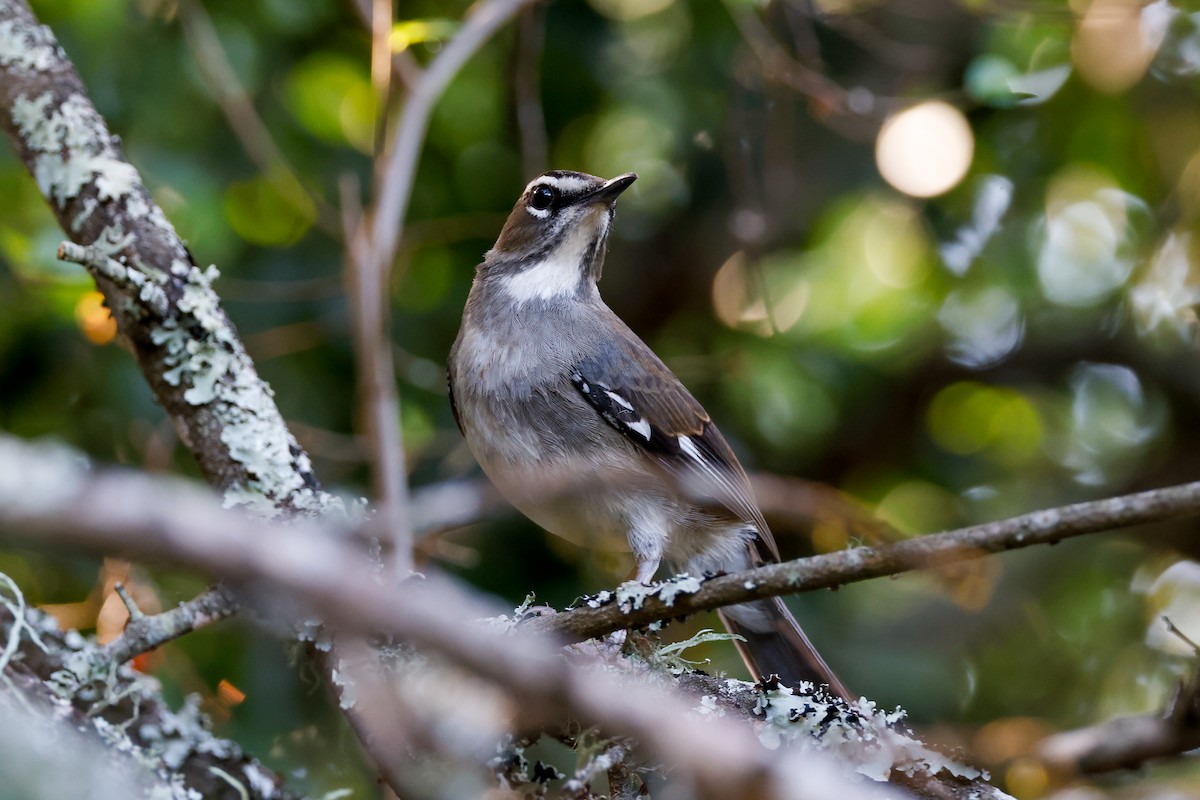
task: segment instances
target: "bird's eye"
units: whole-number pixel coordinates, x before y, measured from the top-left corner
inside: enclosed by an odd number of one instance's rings
[[[546,210],[555,202],[558,196],[557,192],[553,187],[542,185],[533,190],[530,200],[530,205],[537,210]]]

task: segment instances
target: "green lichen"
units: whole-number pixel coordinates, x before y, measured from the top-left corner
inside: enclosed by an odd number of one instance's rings
[[[306,484],[302,475],[311,472],[311,464],[296,444],[277,409],[270,388],[258,376],[223,311],[211,283],[220,275],[214,266],[205,270],[178,260],[171,265],[171,275],[184,281],[177,305],[178,315],[166,318],[151,330],[151,340],[163,349],[164,379],[171,386],[185,387],[181,398],[195,406],[209,406],[220,425],[220,438],[232,459],[242,465],[249,479],[227,488],[223,498],[226,506],[239,506],[267,516],[277,514],[283,502],[298,510],[317,514],[346,513],[343,502]],[[156,285],[168,281],[168,275],[148,273]]]

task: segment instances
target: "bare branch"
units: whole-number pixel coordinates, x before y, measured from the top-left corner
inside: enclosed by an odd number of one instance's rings
[[[399,575],[411,569],[412,534],[409,515],[403,438],[400,426],[400,405],[390,344],[391,272],[402,234],[421,149],[433,108],[456,73],[501,26],[533,0],[482,0],[473,7],[456,34],[412,86],[401,111],[399,124],[383,155],[382,168],[376,170],[377,179],[370,208],[349,243],[349,273],[354,321],[354,335],[359,367],[359,386],[372,458],[377,506],[376,522],[392,549],[393,567]],[[373,12],[370,17],[376,52],[379,48],[380,15]]]
[[[1135,769],[1153,760],[1179,755],[1200,747],[1200,726],[1194,718],[1188,725],[1180,725],[1168,718],[1158,715],[1146,715],[1111,719],[1094,726],[1056,734],[1043,741],[1038,747],[1038,754],[1049,766],[1064,774],[1099,773],[1123,769]]]
[[[458,33],[439,53],[413,89],[404,106],[402,119],[388,150],[388,158],[382,181],[375,189],[370,232],[370,240],[373,258],[372,273],[386,276],[390,270],[402,233],[420,151],[433,107],[453,78],[461,68],[493,34],[523,8],[537,0],[481,0],[471,8]]]
[[[1150,761],[1175,756],[1200,748],[1200,663],[1194,662],[1186,679],[1181,680],[1169,706],[1163,713],[1140,716],[1120,717],[1096,725],[1049,736],[1038,745],[1038,755],[1058,772],[1068,774],[1099,773],[1122,769],[1135,769]],[[1192,648],[1195,657],[1200,657],[1200,648],[1164,615],[1163,620],[1169,630]]]
[[[243,752],[235,742],[213,736],[195,702],[187,702],[176,712],[166,707],[158,683],[100,656],[102,648],[70,631],[59,630],[53,618],[37,609],[20,610],[0,591],[0,639],[17,642],[16,656],[0,669],[0,774],[5,775],[4,796],[39,797],[149,798],[199,796],[223,800],[295,800],[299,796],[287,788],[283,778]],[[141,784],[175,784],[175,791],[138,791],[149,787],[111,781],[121,773]],[[102,764],[115,766],[117,775],[103,776]],[[230,791],[230,779],[241,785],[242,792]],[[37,744],[45,734],[54,734],[48,742]],[[14,715],[20,707],[35,713]],[[46,759],[52,752],[60,756],[52,762]]]
[[[1005,520],[972,526],[955,531],[918,537],[888,546],[847,550],[768,565],[699,582],[692,578],[676,579],[640,589],[633,583],[601,596],[599,602],[529,622],[532,627],[577,641],[628,628],[757,599],[834,587],[859,581],[978,558],[990,554],[1035,545],[1056,543],[1067,538],[1148,523],[1200,515],[1200,482],[1193,483],[1039,511]]]
[[[544,112],[540,94],[539,65],[544,47],[545,27],[544,10],[536,7],[521,11],[513,55],[512,88],[523,172],[525,178],[530,179],[546,170],[548,158],[548,146]]]

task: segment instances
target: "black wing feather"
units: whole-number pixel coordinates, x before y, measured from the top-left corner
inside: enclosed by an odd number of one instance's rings
[[[725,439],[699,403],[657,357],[630,332],[621,349],[600,358],[584,359],[570,374],[571,383],[602,418],[674,478],[686,494],[713,505],[754,526],[759,534],[755,554],[765,561],[778,561],[776,545],[753,497],[748,478]]]

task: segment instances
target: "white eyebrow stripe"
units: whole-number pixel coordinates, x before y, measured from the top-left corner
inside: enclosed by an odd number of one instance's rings
[[[571,176],[560,177],[548,175],[543,175],[533,180],[525,187],[526,194],[538,185],[547,185],[567,194],[581,191],[592,186],[592,182],[585,179]]]

